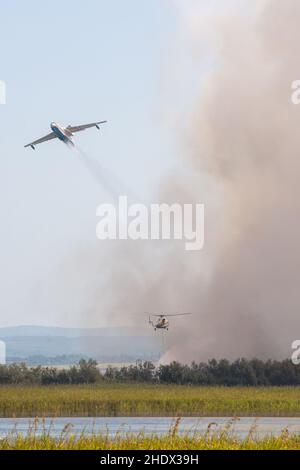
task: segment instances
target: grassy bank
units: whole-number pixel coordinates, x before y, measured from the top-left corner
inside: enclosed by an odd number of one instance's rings
[[[51,386],[47,387],[35,386],[0,386],[0,417],[68,416],[214,416],[300,416],[300,388],[295,387],[245,388],[171,386],[153,385],[128,385],[105,384],[92,386]]]
[[[221,439],[215,438],[208,439],[179,437],[171,439],[167,437],[163,438],[156,437],[146,437],[138,439],[133,437],[121,438],[114,440],[108,440],[102,437],[95,437],[91,438],[82,438],[78,441],[72,438],[64,440],[60,442],[50,438],[40,439],[19,438],[15,442],[11,443],[5,440],[0,443],[0,450],[93,450],[193,450],[300,450],[300,441],[299,437],[279,438],[255,439],[247,440],[240,442],[230,437]]]

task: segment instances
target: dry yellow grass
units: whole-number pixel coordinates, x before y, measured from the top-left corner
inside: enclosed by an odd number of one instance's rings
[[[163,385],[134,385],[104,384],[99,385],[75,386],[0,386],[0,417],[69,416],[212,416],[300,416],[300,387],[269,387],[265,388],[245,387],[207,387]]]

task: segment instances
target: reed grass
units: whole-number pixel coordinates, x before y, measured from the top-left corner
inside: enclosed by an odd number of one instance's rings
[[[260,388],[250,387],[210,387],[159,385],[113,384],[100,384],[102,385],[73,386],[0,386],[0,417],[71,416],[93,417],[102,416],[112,417],[117,416],[261,416],[300,416],[300,387],[264,387]]]

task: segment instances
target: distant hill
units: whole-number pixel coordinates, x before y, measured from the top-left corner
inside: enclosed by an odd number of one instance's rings
[[[147,328],[115,327],[107,328],[75,328],[53,327],[34,325],[20,325],[22,326],[6,327],[0,328],[0,338],[2,339],[7,337],[26,336],[61,336],[73,338],[83,336],[87,337],[92,336],[102,337],[129,336],[152,336],[152,331]]]
[[[125,328],[104,328],[86,329],[37,326],[17,326],[13,327],[0,328],[0,340],[5,341],[7,362],[17,362],[24,361],[28,363],[35,363],[48,364],[59,356],[74,358],[87,357],[95,359],[99,362],[129,362],[139,360],[156,360],[161,353],[160,348],[159,336],[153,334],[152,330]]]

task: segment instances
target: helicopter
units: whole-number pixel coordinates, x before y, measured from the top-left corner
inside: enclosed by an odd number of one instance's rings
[[[191,315],[191,313],[180,313],[176,314],[149,314],[149,323],[154,329],[155,332],[157,329],[166,330],[168,331],[169,327],[169,322],[167,318],[168,317],[180,316],[187,315]],[[157,317],[157,321],[156,319],[155,321],[151,319],[153,317]]]

